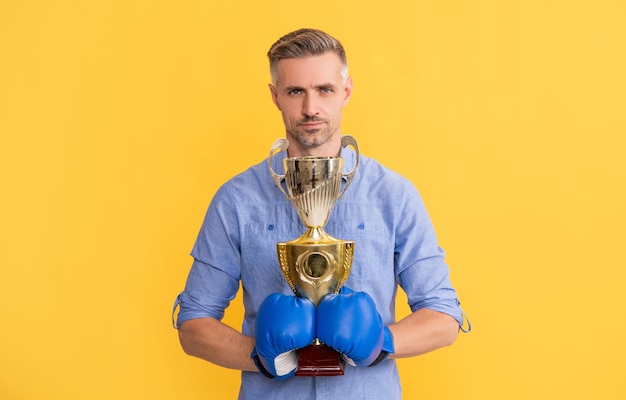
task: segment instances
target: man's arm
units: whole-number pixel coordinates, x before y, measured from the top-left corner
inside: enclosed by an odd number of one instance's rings
[[[189,355],[197,357],[226,368],[247,371],[258,371],[251,357],[254,346],[254,339],[240,333],[214,318],[206,317],[187,320],[181,324],[178,330],[180,343],[184,351]]]
[[[392,333],[394,342],[395,352],[390,356],[393,358],[400,358],[411,357],[423,354],[442,347],[448,346],[454,343],[458,335],[459,329],[459,323],[452,317],[446,314],[425,308],[416,311],[394,324],[388,326]]]

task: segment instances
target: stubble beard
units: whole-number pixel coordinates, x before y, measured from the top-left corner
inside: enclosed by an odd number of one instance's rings
[[[288,131],[289,135],[296,139],[302,148],[307,150],[319,147],[327,143],[332,136],[332,133],[328,121],[322,120],[318,120],[325,123],[324,128],[310,130],[304,129],[298,125],[297,127]]]
[[[294,133],[292,131],[292,136],[294,136],[299,143],[303,149],[312,149],[321,146],[327,142],[330,137],[326,134],[318,135],[321,130],[305,131],[299,130]],[[328,131],[325,128],[323,131]]]

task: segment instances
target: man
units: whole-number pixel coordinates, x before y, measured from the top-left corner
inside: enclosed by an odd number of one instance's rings
[[[180,305],[178,320],[180,342],[185,352],[221,366],[243,371],[239,399],[333,399],[344,398],[369,399],[400,399],[401,391],[395,358],[416,356],[453,343],[464,320],[455,291],[450,284],[448,268],[423,203],[416,189],[406,179],[362,155],[358,170],[350,187],[336,205],[325,228],[331,236],[354,240],[355,250],[351,273],[341,294],[327,296],[316,310],[308,301],[294,296],[281,273],[276,256],[276,243],[296,239],[306,230],[293,207],[274,184],[265,161],[236,176],[219,189],[211,203],[192,253],[194,260],[185,289],[178,297],[175,307]],[[290,148],[272,157],[273,169],[280,174],[283,157],[312,156],[342,156],[345,162],[344,169],[349,172],[355,165],[355,151],[341,146],[341,113],[353,93],[344,49],[336,39],[318,30],[302,29],[283,36],[268,52],[272,82],[269,86],[273,102],[282,115]],[[346,360],[345,375],[332,377],[294,377],[298,352],[316,337],[342,354]],[[236,295],[240,281],[242,285],[245,314],[241,333],[220,322],[229,303]],[[395,322],[395,296],[398,284],[407,294],[412,313],[400,321]]]

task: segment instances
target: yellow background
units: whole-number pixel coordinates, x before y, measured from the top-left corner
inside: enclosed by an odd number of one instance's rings
[[[343,131],[357,137],[361,150],[411,179],[422,192],[451,267],[453,280],[476,329],[451,347],[400,363],[405,399],[626,399],[623,289],[625,281],[626,182],[626,7],[623,1],[512,0],[396,1],[377,3],[329,0],[314,2],[272,1],[0,1],[0,305],[0,399],[234,399],[240,376],[183,354],[169,319],[174,297],[183,287],[191,260],[188,255],[212,195],[223,181],[267,156],[273,140],[284,135],[280,116],[269,99],[266,50],[283,33],[303,26],[323,28],[341,39],[346,47],[356,89],[345,114]],[[225,319],[238,328],[242,310],[237,301]],[[399,314],[409,311],[401,300]]]

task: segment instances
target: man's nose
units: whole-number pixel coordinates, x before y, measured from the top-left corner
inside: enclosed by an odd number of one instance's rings
[[[319,111],[317,102],[314,96],[310,94],[306,94],[303,100],[302,109],[303,116],[304,115],[310,117],[318,115]]]

